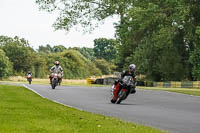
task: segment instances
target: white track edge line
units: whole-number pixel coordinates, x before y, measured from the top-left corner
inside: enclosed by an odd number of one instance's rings
[[[62,105],[68,107],[76,109],[81,111],[85,111],[84,110],[70,105],[67,105],[58,101],[49,99],[49,100],[53,101],[54,102]],[[23,87],[24,87],[30,90],[43,98],[47,99],[49,98],[47,98],[40,94],[36,91],[32,89],[24,84],[23,83]]]

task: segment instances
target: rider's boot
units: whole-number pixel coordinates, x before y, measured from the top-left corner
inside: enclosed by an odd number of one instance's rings
[[[136,89],[135,88],[137,87],[132,87],[130,90],[130,94],[132,94],[136,93]]]

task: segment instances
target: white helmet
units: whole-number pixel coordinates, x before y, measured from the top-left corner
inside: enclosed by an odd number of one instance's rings
[[[55,61],[55,65],[59,65],[60,64],[59,61]]]
[[[130,64],[129,67],[130,71],[135,71],[136,65],[134,64]]]

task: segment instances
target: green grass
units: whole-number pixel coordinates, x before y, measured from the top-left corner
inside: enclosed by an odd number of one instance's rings
[[[198,96],[200,96],[200,89],[190,88],[166,88],[152,87],[137,87],[143,89],[158,90],[167,91],[179,93],[191,95]]]
[[[49,100],[42,98],[36,94],[30,91],[23,87],[16,86],[0,85],[0,132],[3,133],[47,133],[160,133],[165,132],[153,128],[139,125],[134,123],[126,122],[116,118],[104,116],[82,111],[52,102]]]

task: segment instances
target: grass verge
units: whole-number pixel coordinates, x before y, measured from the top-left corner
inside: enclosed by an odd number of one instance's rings
[[[36,132],[45,133],[101,133],[163,133],[165,132],[149,127],[143,126],[136,124],[128,122],[122,121],[119,119],[91,113],[64,106],[50,101],[39,96],[31,91],[30,91],[23,87],[16,86],[0,85],[0,132],[7,133],[27,133],[31,132],[36,133]]]
[[[200,89],[190,88],[166,88],[152,87],[137,87],[142,89],[157,90],[168,91],[173,92],[185,94],[197,96],[200,96]]]
[[[29,82],[27,81],[26,77],[18,76],[12,76],[14,77],[10,77],[2,80],[0,82],[4,82],[19,83],[25,83],[25,84]],[[62,82],[64,85],[72,85],[70,84],[75,85],[86,85],[86,79],[63,79]],[[42,79],[38,78],[33,78],[32,81],[33,84],[48,84],[50,83],[49,78]]]
[[[17,76],[15,77],[9,77],[8,79],[4,79],[0,81],[1,82],[5,82],[10,83],[8,82],[15,83],[21,83],[28,84],[28,82],[26,78],[25,77]],[[63,79],[62,82],[63,85],[86,85],[86,80],[84,79],[79,80],[79,79],[74,80],[72,79]],[[32,80],[32,84],[49,84],[50,82],[48,78],[44,79],[34,78]]]

